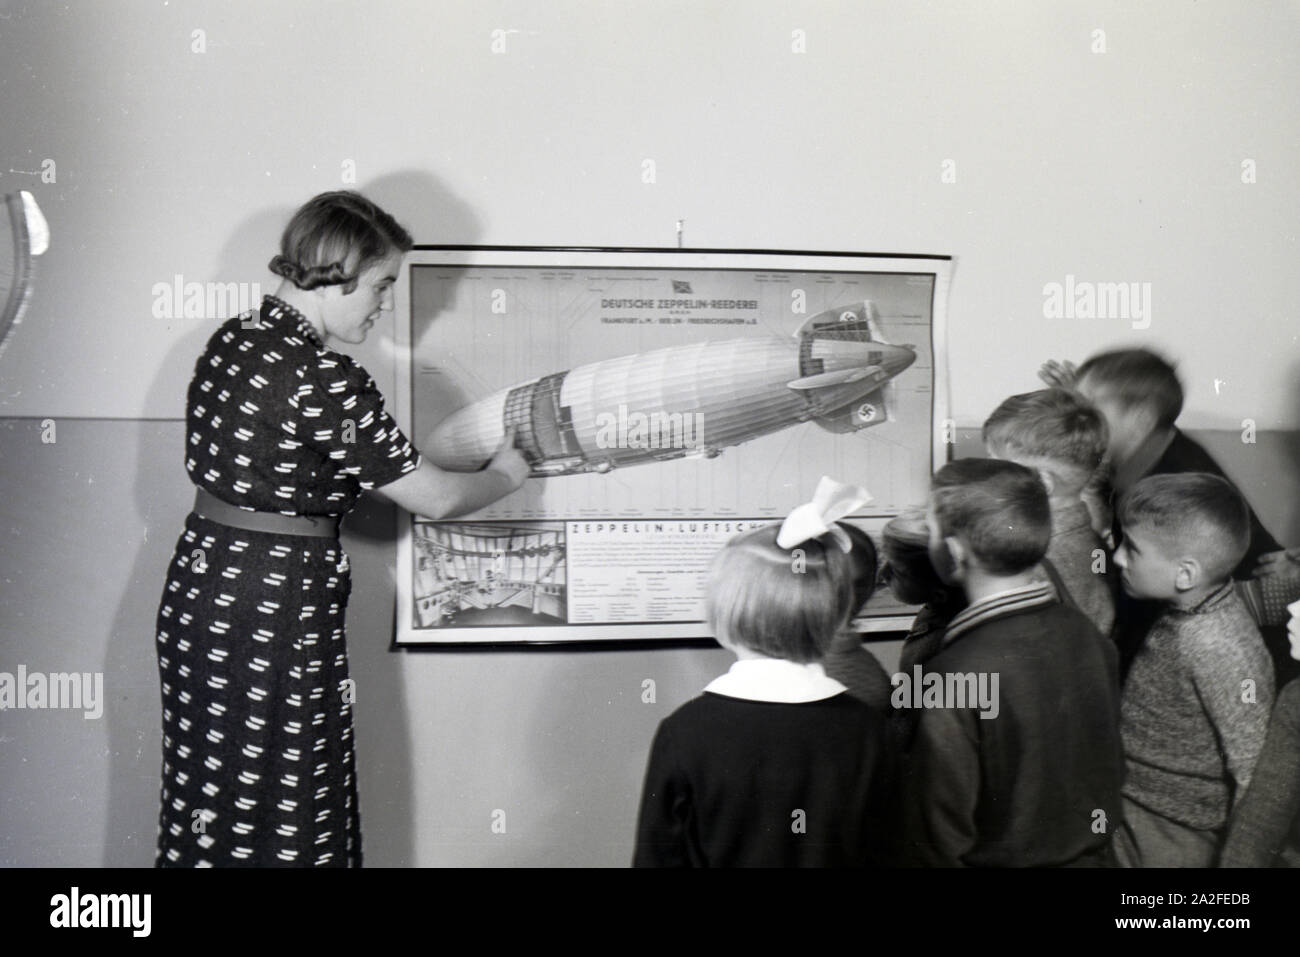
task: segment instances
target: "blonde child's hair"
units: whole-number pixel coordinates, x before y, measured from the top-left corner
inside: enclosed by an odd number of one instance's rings
[[[1107,424],[1099,412],[1079,396],[1063,389],[1051,388],[1009,397],[1000,404],[983,424],[982,436],[989,453],[1028,466],[1042,468],[1053,476],[1060,490],[1069,493],[1081,493],[1099,468],[1107,448],[1109,435]]]
[[[823,659],[836,633],[846,625],[854,605],[852,558],[828,535],[807,541],[789,550],[776,546],[779,525],[771,525],[743,533],[730,540],[712,561],[707,602],[709,620],[716,636],[723,644],[741,646],[768,657],[806,663]]]

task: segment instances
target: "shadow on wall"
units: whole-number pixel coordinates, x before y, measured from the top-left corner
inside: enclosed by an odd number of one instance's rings
[[[156,461],[147,442],[140,443],[134,465],[132,506],[153,542],[166,544],[137,550],[128,590],[117,609],[107,643],[104,667],[105,687],[135,689],[133,697],[106,695],[105,712],[109,748],[108,795],[103,866],[150,866],[154,862],[161,779],[161,699],[154,642],[157,611],[169,560],[193,496],[185,470],[183,442]],[[386,594],[359,597],[354,589],[348,623],[350,662],[357,685],[357,758],[366,864],[400,866],[412,861],[414,841],[410,763],[410,740],[399,655],[391,654],[392,613],[378,615],[372,610],[392,607],[393,510],[364,501],[347,523],[345,537],[375,545],[361,551],[389,555],[389,573],[360,575],[368,589],[386,589]],[[482,227],[473,212],[428,172],[407,171],[380,178],[359,189],[394,215],[419,242],[477,243]],[[247,217],[223,245],[211,275],[222,280],[245,275],[272,293],[280,280],[266,271],[266,264],[278,250],[280,235],[296,206],[266,208]],[[224,316],[191,321],[195,327],[181,336],[164,361],[191,369]],[[166,394],[167,377],[159,373],[150,386],[144,407],[184,409],[185,396]],[[362,621],[355,613],[359,604],[371,610]],[[169,277],[173,270],[161,263],[157,273]]]

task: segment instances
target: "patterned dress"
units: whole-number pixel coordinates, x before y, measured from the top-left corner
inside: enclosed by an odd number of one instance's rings
[[[361,859],[351,708],[355,695],[348,669],[344,626],[350,583],[348,558],[337,539],[241,530],[190,514],[175,548],[157,616],[156,643],[162,692],[163,754],[158,866],[359,866]],[[260,312],[228,320],[210,337],[188,391],[186,469],[194,482],[225,501],[252,510],[316,516],[340,516],[353,508],[361,492],[390,482],[418,467],[420,456],[395,425],[371,377],[349,357],[326,348],[304,316],[274,297],[265,297]]]

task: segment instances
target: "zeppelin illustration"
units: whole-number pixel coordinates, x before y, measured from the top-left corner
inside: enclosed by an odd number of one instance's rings
[[[506,388],[451,414],[434,429],[425,448],[438,466],[453,471],[476,471],[490,459],[508,428],[515,428],[516,444],[532,466],[532,477],[580,474],[691,456],[714,458],[727,448],[809,421],[832,433],[853,433],[888,421],[887,384],[917,360],[914,346],[889,344],[881,335],[875,304],[866,300],[812,316],[790,337],[762,336],[698,342],[593,362]]]

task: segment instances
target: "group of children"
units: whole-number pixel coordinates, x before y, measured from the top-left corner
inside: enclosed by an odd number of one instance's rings
[[[738,657],[731,669],[661,723],[652,744],[641,803],[634,863],[639,866],[1300,866],[1300,678],[1276,688],[1291,666],[1285,631],[1258,627],[1232,582],[1256,574],[1295,574],[1300,551],[1282,552],[1208,453],[1175,428],[1183,393],[1172,366],[1144,349],[1097,355],[1078,368],[1048,364],[1042,373],[1050,388],[1006,399],[983,425],[987,457],[952,461],[935,474],[927,506],[898,516],[882,530],[880,574],[872,539],[830,511],[810,521],[805,505],[784,524],[751,531],[729,542],[713,562],[708,611],[717,640]],[[892,680],[846,625],[879,581],[919,608]],[[1300,624],[1292,620],[1291,651],[1300,660]]]

